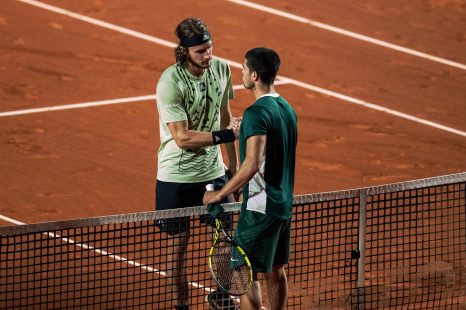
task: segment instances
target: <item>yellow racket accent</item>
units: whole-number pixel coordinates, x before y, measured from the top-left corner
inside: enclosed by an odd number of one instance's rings
[[[243,249],[239,245],[238,246],[224,229],[220,221],[216,218],[216,229],[212,246],[209,252],[208,262],[211,275],[213,279],[220,288],[227,293],[234,296],[239,296],[244,294],[251,288],[253,281],[253,270],[249,259]],[[219,240],[219,234],[220,230],[225,236],[225,238]]]

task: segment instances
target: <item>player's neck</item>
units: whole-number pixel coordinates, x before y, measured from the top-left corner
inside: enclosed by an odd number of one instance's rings
[[[199,78],[203,74],[205,69],[201,69],[196,67],[188,67],[188,71],[193,75]]]
[[[276,94],[273,84],[269,85],[267,85],[260,83],[256,83],[255,87],[253,88],[253,92],[256,99],[256,100],[265,95],[272,94]]]
[[[199,78],[204,73],[205,69],[194,65],[190,62],[188,62],[188,64],[187,68],[190,73],[195,76]]]

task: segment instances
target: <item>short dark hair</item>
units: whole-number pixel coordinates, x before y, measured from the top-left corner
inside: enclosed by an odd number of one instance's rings
[[[209,30],[208,29],[207,26],[203,20],[196,18],[187,18],[180,22],[175,29],[175,33],[179,40],[183,37],[192,37],[196,35],[199,35]],[[180,64],[183,67],[187,67],[187,60],[188,48],[184,47],[179,44],[175,49],[175,56],[176,62]]]
[[[247,61],[247,65],[251,73],[252,72],[257,72],[262,82],[269,85],[273,84],[274,81],[279,69],[280,65],[280,59],[278,54],[272,49],[263,47],[260,47],[249,50],[245,55]]]

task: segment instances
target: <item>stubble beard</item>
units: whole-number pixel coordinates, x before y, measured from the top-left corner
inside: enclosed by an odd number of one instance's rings
[[[251,82],[247,83],[243,81],[243,84],[244,88],[250,90],[254,88],[254,83]]]
[[[187,61],[192,65],[197,68],[201,69],[205,69],[209,68],[211,64],[211,60],[207,60],[200,63],[195,62],[188,54],[187,57]]]

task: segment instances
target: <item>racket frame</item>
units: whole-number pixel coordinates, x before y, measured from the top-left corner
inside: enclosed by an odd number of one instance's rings
[[[249,259],[244,251],[233,239],[224,229],[222,223],[219,219],[215,219],[216,228],[212,245],[209,252],[208,260],[209,270],[212,278],[221,289],[225,292],[233,296],[240,296],[244,294],[249,290],[252,285],[253,281],[253,272],[251,264]],[[247,285],[245,289],[240,293],[235,293],[230,291],[222,286],[216,275],[212,267],[212,256],[215,247],[219,241],[220,233],[219,235],[220,230],[223,233],[224,237],[223,241],[229,243],[231,246],[236,248],[243,257],[248,267],[249,275],[249,280]]]

